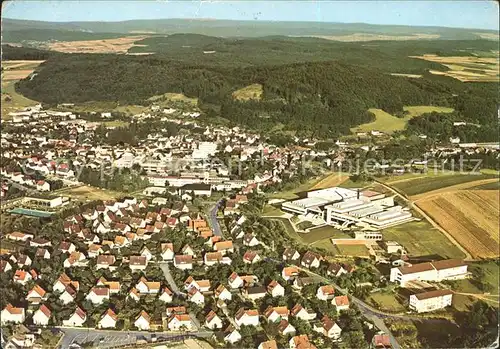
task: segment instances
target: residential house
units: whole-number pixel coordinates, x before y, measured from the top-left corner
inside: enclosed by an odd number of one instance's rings
[[[287,262],[293,264],[298,264],[298,263],[300,259],[300,254],[296,249],[292,248],[286,248],[282,256],[282,259]]]
[[[150,323],[151,319],[149,315],[146,311],[142,310],[135,320],[134,325],[137,328],[142,331],[148,331],[150,328]]]
[[[245,253],[243,256],[243,262],[247,264],[253,264],[258,262],[261,261],[261,258],[258,252],[256,251],[250,251],[250,250],[246,252]]]
[[[349,299],[347,295],[340,295],[342,296],[337,296],[332,299],[332,303],[335,307],[337,311],[338,312],[348,310],[350,305]]]
[[[37,285],[35,285],[28,293],[26,297],[26,299],[29,303],[34,304],[38,304],[45,300],[46,300],[46,292],[41,286]]]
[[[174,258],[174,266],[179,269],[186,270],[194,269],[193,268],[193,257],[190,255],[175,255]]]
[[[32,280],[32,278],[31,274],[23,270],[17,269],[13,277],[13,281],[20,284],[24,286],[25,285],[30,281]]]
[[[257,348],[258,349],[278,349],[278,348],[277,344],[275,340],[268,340],[270,341],[261,342]]]
[[[221,284],[216,288],[215,293],[215,297],[220,300],[224,301],[229,300],[229,302],[232,298],[232,295],[230,291],[228,291],[226,287],[223,285]]]
[[[268,306],[264,312],[263,317],[269,322],[279,322],[283,319],[287,320],[288,319],[289,311],[287,307],[285,306],[277,306],[279,307]]]
[[[173,293],[172,292],[168,287],[164,287],[159,298],[159,300],[163,301],[165,303],[171,303],[173,299],[172,297]]]
[[[96,286],[101,286],[109,288],[111,296],[113,294],[117,294],[120,292],[121,288],[120,282],[116,281],[107,281],[105,277],[101,277],[97,282]]]
[[[36,258],[49,259],[51,258],[51,254],[50,253],[47,249],[39,247],[40,248],[37,248],[35,255]]]
[[[338,277],[344,274],[345,274],[349,273],[344,269],[342,265],[337,263],[330,263],[327,270],[327,275],[329,276]]]
[[[315,347],[312,343],[311,344],[308,337],[305,333],[304,335],[295,336],[290,339],[289,344],[289,348],[292,349],[316,349],[316,345]]]
[[[77,292],[79,289],[79,283],[80,282],[71,280],[67,274],[66,273],[62,273],[56,281],[53,286],[53,292],[63,292],[66,288],[66,286],[71,285]]]
[[[392,344],[389,335],[384,333],[379,333],[375,335],[374,335],[372,339],[370,348],[377,349],[390,349],[392,348]]]
[[[145,270],[148,264],[148,261],[146,257],[142,256],[130,256],[129,261],[129,266],[132,271],[132,272],[141,271]]]
[[[277,297],[284,296],[285,292],[285,291],[284,287],[279,284],[276,280],[272,280],[267,287],[267,290],[269,294],[273,297]]]
[[[216,251],[220,252],[224,255],[228,253],[233,253],[234,251],[233,241],[220,241],[215,243],[213,248],[215,252]]]
[[[158,294],[160,290],[161,286],[161,282],[154,282],[148,281],[145,277],[141,277],[135,287],[140,294]]]
[[[101,329],[106,328],[115,328],[118,320],[118,318],[116,314],[112,309],[108,309],[104,315],[101,318],[97,326],[97,327]]]
[[[185,280],[184,285],[184,289],[188,290],[193,287],[194,287],[202,292],[207,292],[209,291],[211,286],[210,281],[211,280],[196,280],[191,276],[190,276]]]
[[[95,305],[99,305],[103,303],[104,301],[109,300],[110,292],[109,288],[107,287],[100,286],[98,287],[93,287],[88,294],[87,293],[86,299],[90,301]]]
[[[244,326],[242,325],[251,326],[258,326],[259,324],[259,314],[258,310],[254,309],[249,309],[249,310],[242,308],[241,308],[236,312],[235,317],[235,323],[239,326]]]
[[[193,249],[187,244],[181,249],[181,254],[184,255],[195,256],[195,253]]]
[[[167,326],[169,330],[173,331],[177,331],[181,329],[182,328],[187,330],[191,330],[193,328],[193,324],[191,319],[189,315],[187,314],[172,314],[168,320]]]
[[[235,329],[233,325],[229,325],[223,332],[225,342],[233,345],[241,340],[242,338],[241,334]]]
[[[317,291],[317,298],[320,300],[327,301],[333,299],[335,295],[335,290],[333,286],[331,285],[326,285],[324,286],[320,286]]]
[[[252,247],[260,245],[262,243],[251,233],[246,233],[243,237],[243,245],[245,246]]]
[[[311,251],[307,251],[303,256],[301,260],[301,264],[303,267],[311,269],[312,268],[318,268],[322,259],[321,255]]]
[[[174,257],[174,248],[172,243],[162,243],[161,246],[161,255],[163,260],[166,261],[172,261]]]
[[[145,246],[144,246],[140,252],[141,256],[147,257],[146,258],[148,262],[153,258],[153,255],[149,249]]]
[[[0,321],[1,319],[1,324],[4,325],[8,323],[23,323],[25,320],[25,309],[23,308],[15,307],[10,304],[6,304],[8,305],[1,311]]]
[[[75,251],[75,252],[70,253],[69,257],[64,261],[63,265],[65,268],[76,267],[81,267],[86,266],[88,261],[87,261],[85,256],[83,253]]]
[[[72,303],[75,299],[77,295],[77,292],[72,285],[67,285],[65,289],[59,296],[60,301],[65,305]]]
[[[282,271],[282,278],[287,281],[296,277],[299,275],[299,269],[295,267],[284,267]]]
[[[289,323],[288,320],[282,319],[284,320],[281,320],[277,328],[278,332],[281,335],[286,337],[287,336],[293,336],[296,334],[296,330],[294,326]]]
[[[42,304],[38,310],[34,312],[33,317],[33,322],[35,325],[42,326],[47,326],[51,317],[51,311],[46,305]]]
[[[8,272],[8,271],[12,270],[12,267],[8,260],[0,260],[0,272],[3,273]]]
[[[73,243],[66,241],[62,241],[59,246],[59,250],[64,253],[71,253],[76,251],[76,247]]]
[[[306,321],[310,321],[315,319],[317,315],[313,310],[304,308],[301,304],[296,304],[292,309],[290,312],[290,315],[299,319]]]
[[[243,295],[247,298],[251,299],[253,301],[263,298],[266,296],[267,292],[266,288],[261,286],[256,286],[252,287],[248,287],[243,290]]]
[[[321,320],[320,322],[314,324],[313,328],[313,332],[314,331],[334,340],[335,340],[339,339],[342,331],[340,327],[332,320],[327,316],[325,315]]]
[[[112,267],[115,263],[117,258],[113,255],[99,255],[97,258],[96,264],[96,268],[97,270],[102,269],[107,269],[112,270],[116,269],[116,266]]]
[[[205,327],[206,327],[212,330],[218,329],[222,328],[222,321],[220,317],[212,310],[206,316]]]
[[[77,307],[74,312],[67,320],[63,320],[63,324],[64,326],[75,327],[79,327],[83,326],[83,325],[87,319],[86,313],[79,307]]]
[[[194,287],[192,287],[188,290],[187,295],[188,293],[188,301],[189,301],[198,305],[203,305],[205,301],[205,298],[201,292],[201,291]]]
[[[127,299],[129,299],[133,300],[137,302],[140,300],[140,295],[136,288],[132,288],[129,292],[127,296]]]

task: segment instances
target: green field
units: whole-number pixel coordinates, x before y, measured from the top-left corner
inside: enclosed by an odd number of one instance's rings
[[[377,293],[371,293],[369,297],[366,300],[367,303],[383,311],[395,313],[406,311],[405,307],[397,300],[395,294],[390,293],[375,292]]]
[[[375,121],[361,125],[350,130],[354,132],[367,132],[376,130],[391,133],[397,131],[404,130],[408,121],[412,118],[419,116],[425,113],[435,112],[442,113],[450,113],[455,110],[451,108],[434,106],[404,106],[405,115],[402,117],[398,117],[388,113],[383,110],[375,108],[371,108],[367,110],[375,115]]]
[[[393,186],[398,189],[409,195],[416,195],[454,185],[485,179],[496,178],[496,175],[489,175],[479,174],[475,175],[469,174],[452,174],[454,175],[436,176],[428,176],[402,182],[396,183]]]
[[[463,258],[465,257],[461,250],[457,247],[444,235],[438,230],[434,228],[426,221],[415,221],[382,230],[385,241],[396,241],[405,247],[405,248],[411,256],[417,256],[438,255],[444,258]]]
[[[16,92],[14,87],[15,81],[10,81],[6,82],[2,82],[2,87],[1,98],[2,96],[1,105],[1,118],[4,119],[9,118],[8,113],[17,111],[22,108],[38,104],[38,102],[27,98]],[[6,101],[5,98],[9,95],[11,99],[10,101]]]
[[[284,214],[285,213],[278,208],[272,205],[266,204],[263,209],[262,214],[264,216],[280,216]]]
[[[288,200],[292,200],[300,198],[297,194],[308,191],[321,180],[321,178],[313,178],[311,179],[310,179],[306,182],[298,186],[274,193],[266,194],[269,198],[278,198]]]
[[[338,252],[336,253],[343,256],[362,257],[369,257],[370,255],[368,251],[368,248],[364,245],[333,245],[332,243],[333,248]]]
[[[130,123],[122,120],[115,120],[113,121],[108,121],[102,122],[103,125],[107,127],[127,127],[129,124]]]
[[[468,269],[474,277],[474,275],[482,274],[481,280],[483,283],[488,285],[490,294],[499,294],[499,284],[500,280],[499,273],[499,265],[492,261],[491,262],[477,263],[471,263]],[[463,280],[458,280],[453,282],[453,289],[456,291],[466,293],[483,293],[484,291],[480,290],[477,286],[473,279],[465,279]]]
[[[232,95],[234,99],[239,100],[245,101],[248,100],[261,100],[263,92],[263,86],[260,84],[253,84],[248,86],[247,86],[238,90],[234,91]]]
[[[472,190],[500,190],[500,181],[496,181],[498,182],[489,183],[480,185],[470,188]]]
[[[342,231],[330,226],[325,226],[317,228],[311,229],[309,233],[303,234],[299,234],[303,242],[308,244],[313,243],[320,240],[336,238],[336,239],[343,238],[350,238],[350,235]]]

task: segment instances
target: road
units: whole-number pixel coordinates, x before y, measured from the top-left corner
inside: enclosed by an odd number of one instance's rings
[[[218,221],[217,218],[218,209],[222,202],[222,200],[219,200],[210,211],[208,218],[209,223],[212,228],[214,235],[222,237],[222,231]]]
[[[381,181],[375,180],[375,182],[379,184],[406,202],[407,202],[408,206],[413,209],[426,219],[432,226],[440,231],[456,246],[463,252],[465,256],[464,260],[472,261],[474,259],[470,253],[455,240],[453,236],[452,236],[436,222],[423,210],[410,200],[405,195],[401,193],[395,188]]]
[[[185,336],[210,337],[213,333],[209,331],[202,331],[186,333],[184,332],[158,332],[136,331],[119,331],[101,330],[90,328],[79,328],[57,327],[65,334],[60,343],[60,348],[65,349],[70,348],[72,344],[81,344],[91,342],[99,342],[97,348],[109,348],[126,345],[130,345],[135,343],[137,339],[144,339],[151,342],[151,337],[154,333],[158,341],[175,341],[182,340]]]
[[[173,278],[170,272],[169,262],[159,262],[158,264],[162,270],[171,291],[175,293],[178,296],[185,298],[188,297],[186,293],[180,291]],[[189,315],[192,321],[198,330],[202,327],[196,316],[194,313],[190,312]]]

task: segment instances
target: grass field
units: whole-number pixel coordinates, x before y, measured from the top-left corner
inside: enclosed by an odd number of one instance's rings
[[[265,205],[262,212],[262,215],[267,216],[280,216],[284,214],[285,213],[278,208],[277,208],[271,205]]]
[[[101,123],[106,127],[127,127],[129,124],[130,123],[122,120],[116,120],[112,121],[106,121]]]
[[[338,255],[356,257],[369,257],[370,255],[368,249],[365,245],[333,245],[332,243],[333,248],[336,250]]]
[[[278,198],[288,200],[292,200],[300,198],[297,194],[311,190],[311,188],[315,186],[320,180],[321,179],[316,178],[312,178],[306,182],[296,187],[277,192],[266,195],[270,198]]]
[[[62,41],[54,42],[49,44],[49,49],[61,52],[72,53],[126,53],[131,47],[135,46],[134,42],[141,40],[149,36],[139,35],[127,36],[119,38],[96,40],[68,41]]]
[[[380,109],[372,108],[367,110],[375,115],[375,121],[361,125],[350,130],[353,132],[367,132],[376,130],[391,133],[405,129],[407,123],[410,119],[432,111],[440,113],[449,113],[454,110],[451,108],[432,106],[405,106],[404,109],[407,114],[403,117],[398,117],[388,113]]]
[[[377,293],[371,293],[369,297],[366,300],[366,302],[383,311],[395,313],[400,312],[406,311],[405,307],[397,300],[395,294],[389,293],[375,292]]]
[[[234,99],[243,101],[252,100],[261,100],[263,92],[263,86],[260,84],[254,84],[250,85],[240,89],[233,92],[232,95]]]
[[[78,187],[70,188],[61,192],[64,196],[68,196],[76,199],[84,201],[101,200],[109,200],[117,198],[123,196],[123,193],[107,190],[89,186],[82,186]]]
[[[475,258],[490,258],[499,256],[499,220],[498,213],[500,208],[498,193],[494,191],[468,190],[462,190],[433,195],[428,198],[424,198],[418,201],[417,205],[436,221],[443,228]]]
[[[311,190],[321,189],[338,186],[349,179],[349,175],[337,172],[336,172],[329,175],[321,180],[312,187],[311,186]]]
[[[322,240],[326,239],[328,240],[334,238],[340,239],[338,238],[350,238],[350,235],[342,231],[330,226],[324,226],[317,228],[311,229],[309,233],[305,234],[299,234],[303,242],[308,244],[316,242]]]
[[[488,285],[491,290],[490,293],[496,295],[500,294],[500,289],[499,282],[500,284],[499,266],[496,262],[492,261],[476,263],[470,263],[468,269],[472,275],[482,275],[481,280],[484,283]],[[458,292],[467,293],[474,293],[481,294],[485,291],[480,290],[475,283],[473,279],[466,279],[462,280],[452,281],[454,291]]]
[[[496,175],[487,175],[479,174],[475,175],[471,174],[450,174],[452,175],[432,176],[434,175],[412,179],[407,181],[393,182],[393,186],[403,192],[410,196],[412,196],[456,185],[482,180],[496,178]]]
[[[472,190],[500,190],[500,181],[496,181],[494,182],[483,184],[469,188]]]
[[[147,99],[150,101],[157,102],[161,101],[168,102],[175,102],[173,103],[180,102],[189,105],[194,106],[192,107],[197,106],[198,102],[198,98],[192,98],[188,97],[181,93],[165,93],[165,94],[153,96]]]
[[[382,230],[385,241],[391,240],[396,241],[403,245],[411,256],[421,256],[438,255],[444,258],[463,258],[465,257],[461,250],[457,247],[444,235],[438,230],[434,228],[427,221],[415,221]]]

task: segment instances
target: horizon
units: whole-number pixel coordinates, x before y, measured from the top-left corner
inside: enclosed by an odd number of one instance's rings
[[[497,2],[488,0],[468,1],[378,1],[365,2],[361,1],[192,1],[170,1],[162,2],[142,0],[120,2],[120,9],[116,8],[117,1],[102,1],[97,3],[92,1],[42,1],[10,0],[2,3],[2,19],[65,23],[72,22],[118,22],[158,20],[229,21],[270,22],[295,22],[378,25],[416,27],[431,27],[485,30],[495,31],[499,30]],[[167,11],[172,16],[166,16]]]

